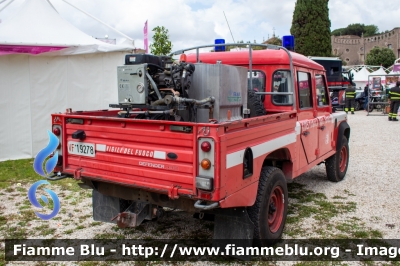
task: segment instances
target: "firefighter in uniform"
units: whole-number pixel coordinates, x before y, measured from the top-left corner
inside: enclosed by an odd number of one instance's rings
[[[348,112],[350,107],[351,114],[354,114],[355,98],[356,94],[355,89],[353,86],[349,85],[347,89],[345,91],[345,107],[344,109],[347,115]]]
[[[390,105],[390,110],[388,120],[391,121],[398,121],[397,116],[400,100],[400,81],[397,81],[396,86],[392,88],[391,89],[389,93]]]

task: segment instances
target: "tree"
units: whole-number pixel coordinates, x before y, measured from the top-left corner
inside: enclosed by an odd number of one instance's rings
[[[351,24],[349,25],[345,28],[340,28],[333,31],[332,30],[332,35],[336,36],[345,35],[356,35],[360,37],[363,35],[365,37],[371,36],[375,35],[379,33],[378,27],[375,25],[366,25],[358,23],[354,23],[356,24]]]
[[[367,65],[373,65],[378,66],[376,65],[381,65],[386,68],[387,68],[393,65],[396,58],[394,53],[391,49],[387,48],[383,48],[375,47],[367,54],[367,57],[365,63]]]
[[[345,35],[354,35],[361,36],[364,31],[364,26],[365,28],[364,24],[355,23],[357,24],[352,24],[348,25],[347,29],[348,33]]]
[[[366,25],[364,28],[364,37],[372,36],[375,35],[379,34],[379,30],[377,26],[375,25]]]
[[[150,45],[151,53],[155,55],[167,55],[171,53],[172,47],[171,41],[169,41],[168,29],[167,29],[163,26],[157,26],[151,31],[155,32],[153,36],[153,43]]]
[[[266,41],[265,44],[270,44],[280,46],[282,46],[282,39],[278,37],[275,37],[275,36],[271,38]]]
[[[340,29],[333,30],[331,33],[331,35],[335,36],[348,35],[346,34],[347,32],[347,28],[338,28]]]
[[[297,0],[296,3],[293,15],[292,25],[290,31],[295,38],[295,51],[306,56],[330,56],[332,51],[331,44],[331,36],[330,27],[331,25],[329,17],[328,0]]]

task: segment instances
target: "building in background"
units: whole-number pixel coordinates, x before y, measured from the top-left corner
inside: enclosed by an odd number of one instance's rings
[[[364,64],[366,57],[370,50],[377,46],[381,48],[387,48],[392,49],[396,57],[399,58],[400,56],[400,47],[399,43],[400,33],[400,28],[397,27],[390,31],[380,34],[372,36],[366,37],[360,37],[355,35],[335,36],[331,36],[332,50],[332,54],[339,57],[348,63],[346,65],[357,65]]]

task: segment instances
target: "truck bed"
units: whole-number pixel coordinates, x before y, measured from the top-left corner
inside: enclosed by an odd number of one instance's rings
[[[227,160],[234,153],[267,140],[295,130],[296,122],[296,111],[268,114],[264,116],[217,124],[135,119],[117,117],[118,110],[103,110],[87,112],[74,112],[62,114],[52,114],[53,121],[57,121],[63,127],[62,140],[62,174],[74,176],[77,180],[83,178],[98,182],[112,183],[168,195],[175,198],[182,196],[195,199],[199,197],[195,182],[199,167],[197,142],[199,138],[208,137],[215,141],[215,171],[213,200],[220,200],[240,189],[248,186],[258,181],[258,175],[242,181],[247,184],[232,183],[229,178],[233,170],[237,172],[240,167],[228,165]],[[92,144],[95,149],[95,156],[73,154],[71,144],[77,143]],[[82,141],[72,138],[72,133],[82,129],[87,137]],[[255,164],[263,164],[261,159],[255,159]],[[223,152],[227,157],[219,156]],[[245,129],[247,134],[242,134]]]

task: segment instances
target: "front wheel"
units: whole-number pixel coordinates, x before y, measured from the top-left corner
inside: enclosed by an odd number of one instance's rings
[[[328,180],[332,181],[333,182],[338,182],[342,180],[345,176],[347,171],[349,159],[349,149],[348,142],[347,138],[343,135],[340,149],[333,155],[327,159],[325,163]]]
[[[281,239],[286,219],[288,204],[288,193],[286,180],[284,174],[280,169],[273,167],[264,167],[262,169],[259,181],[258,190],[255,204],[247,210],[248,211],[250,218],[254,224],[254,239],[260,241],[262,245],[272,245]]]
[[[371,101],[368,105],[367,103],[368,112],[372,112],[374,108],[374,105]]]

